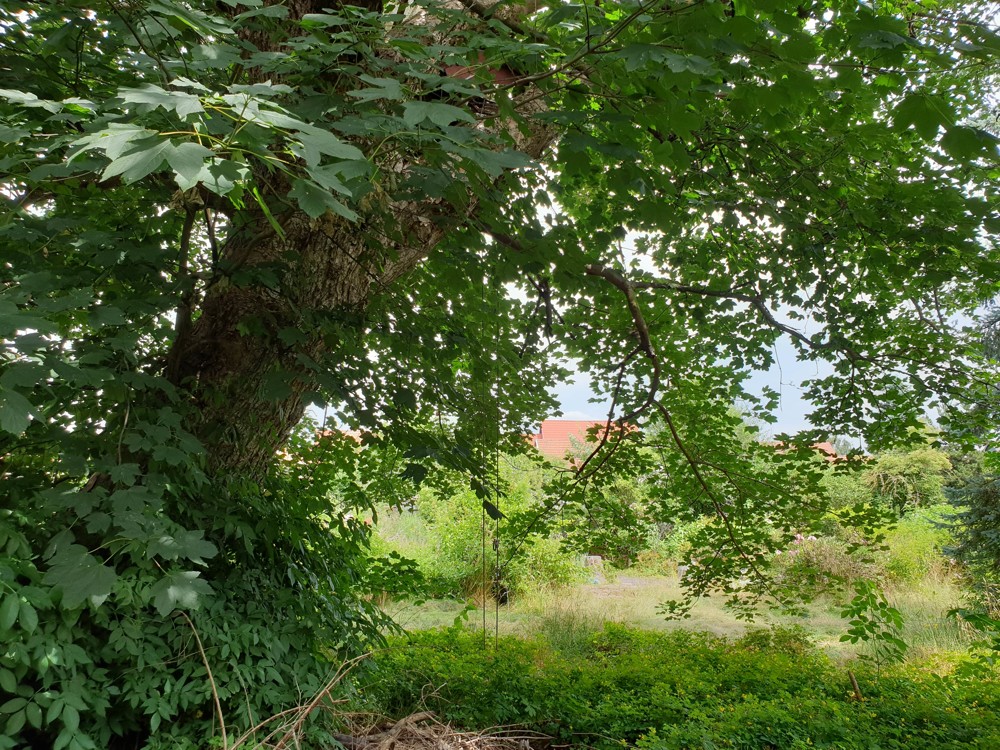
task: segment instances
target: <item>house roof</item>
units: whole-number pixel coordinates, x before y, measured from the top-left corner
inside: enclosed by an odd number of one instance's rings
[[[814,443],[811,447],[816,450],[823,453],[827,456],[835,459],[838,455],[832,443],[828,442]]]
[[[594,443],[589,441],[588,430],[597,427],[599,436],[607,423],[603,421],[546,419],[542,422],[538,432],[529,436],[529,440],[535,448],[545,456],[552,459],[563,460],[571,453],[583,446],[590,445],[594,447]]]
[[[811,444],[810,448],[823,455],[824,459],[828,461],[834,461],[841,460],[843,457],[838,454],[831,442],[819,442]],[[786,443],[780,441],[769,443],[781,452]]]

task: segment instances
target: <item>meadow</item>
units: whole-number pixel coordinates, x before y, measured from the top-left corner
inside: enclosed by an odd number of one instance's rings
[[[975,570],[961,555],[960,506],[945,487],[961,480],[949,459],[933,448],[873,457],[852,474],[813,461],[828,509],[803,531],[763,530],[774,543],[765,562],[775,589],[799,594],[794,607],[775,607],[764,600],[750,612],[733,611],[719,591],[695,598],[685,618],[667,618],[663,603],[686,597],[685,576],[706,557],[699,548],[713,519],[707,516],[656,523],[651,502],[640,484],[612,483],[588,514],[562,516],[525,544],[486,523],[487,536],[500,539],[500,552],[484,544],[484,521],[477,497],[467,492],[421,494],[409,508],[383,508],[377,518],[375,548],[412,558],[425,581],[419,597],[387,597],[382,606],[405,632],[391,637],[359,684],[358,709],[396,718],[427,709],[460,730],[536,732],[534,746],[656,750],[804,750],[815,747],[845,750],[1000,748],[1000,685],[989,641],[956,611],[985,603],[974,591]],[[514,474],[512,506],[538,505],[538,479]],[[856,509],[874,510],[877,523],[864,530],[842,520]],[[510,547],[519,551],[507,564],[496,565]]]
[[[770,609],[761,609],[752,623],[738,618],[724,603],[722,597],[712,596],[696,601],[687,619],[669,620],[658,609],[663,601],[680,598],[684,592],[676,576],[639,576],[615,572],[598,583],[587,582],[565,587],[543,587],[496,608],[493,602],[470,601],[454,599],[432,599],[416,603],[404,600],[387,603],[386,610],[398,624],[410,631],[454,626],[457,621],[464,629],[482,630],[484,613],[488,632],[493,634],[498,622],[500,635],[527,637],[541,636],[555,645],[583,641],[609,623],[653,632],[696,631],[727,638],[739,638],[749,629],[762,626],[799,627],[818,648],[836,660],[848,660],[865,651],[865,645],[840,641],[846,626],[841,614],[846,600],[831,595],[806,605],[804,614],[789,614]],[[889,589],[886,599],[903,614],[910,658],[962,655],[977,636],[969,627],[947,613],[962,604],[962,593],[955,575],[929,575],[921,580]]]

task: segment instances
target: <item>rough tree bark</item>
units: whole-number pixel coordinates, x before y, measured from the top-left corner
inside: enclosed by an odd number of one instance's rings
[[[462,211],[440,200],[383,202],[353,224],[331,214],[314,221],[297,209],[278,217],[284,236],[279,235],[262,214],[255,217],[227,238],[220,249],[219,267],[249,271],[265,267],[281,269],[278,287],[254,283],[236,286],[227,275],[209,286],[190,326],[179,330],[170,355],[172,381],[191,396],[199,416],[193,430],[209,451],[209,470],[214,474],[237,474],[259,479],[304,412],[303,394],[313,389],[315,375],[306,362],[320,358],[330,347],[319,333],[301,327],[312,313],[338,313],[362,326],[363,312],[375,296],[415,268],[448,231],[477,209],[472,195]],[[515,149],[533,158],[541,156],[553,143],[554,133],[541,125],[527,132],[511,123],[500,123],[513,139]],[[280,370],[288,373],[289,394],[270,399],[261,392],[269,374]],[[543,109],[535,90],[527,90],[518,102],[519,115],[528,116]],[[298,328],[306,339],[293,347],[284,345],[276,335],[284,328]],[[314,10],[311,3],[298,1],[290,3],[291,19]],[[403,162],[392,167],[404,173],[408,166]]]

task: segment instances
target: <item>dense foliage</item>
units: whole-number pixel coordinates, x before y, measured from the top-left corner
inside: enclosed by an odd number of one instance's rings
[[[0,624],[4,645],[0,684],[3,694],[1,747],[50,745],[56,748],[111,747],[124,740],[165,748],[199,747],[219,729],[211,698],[213,680],[232,729],[247,730],[281,709],[293,708],[318,692],[329,677],[326,659],[355,654],[378,642],[389,621],[371,601],[372,595],[411,591],[414,572],[397,558],[373,558],[368,549],[369,529],[354,516],[369,509],[369,474],[387,472],[376,451],[358,452],[350,440],[315,442],[311,430],[296,436],[258,495],[207,495],[199,506],[170,507],[170,521],[183,520],[206,531],[184,532],[167,525],[166,507],[147,521],[117,493],[115,510],[150,536],[146,542],[117,538],[104,549],[117,574],[106,601],[89,593],[105,568],[87,563],[84,544],[99,545],[100,513],[92,510],[83,529],[57,534],[42,557],[33,554],[30,542],[45,532],[38,524],[57,524],[75,509],[69,502],[94,502],[87,494],[75,492],[32,511],[6,511],[2,519],[4,594],[0,600]],[[171,566],[184,558],[199,569],[190,573]]]
[[[436,472],[429,477],[426,485],[404,506],[379,512],[375,526],[379,549],[390,550],[415,561],[423,577],[426,593],[440,597],[508,599],[532,590],[569,585],[581,581],[583,572],[575,554],[567,548],[563,533],[519,535],[520,530],[506,523],[506,518],[514,514],[531,515],[545,511],[544,483],[552,478],[553,468],[544,466],[538,458],[503,455],[498,465],[499,478],[505,489],[499,510],[504,516],[495,520],[487,515],[480,499],[461,476],[451,472]]]
[[[181,0],[13,0],[0,7],[0,681],[4,747],[180,746],[200,743],[214,720],[206,668],[193,645],[200,634],[228,719],[243,728],[321,685],[332,658],[367,646],[381,621],[368,596],[408,581],[406,567],[390,574],[366,547],[368,531],[347,515],[408,498],[436,464],[464,474],[477,498],[499,503],[503,490],[485,469],[499,444],[516,454],[530,423],[554,409],[548,387],[570,357],[612,401],[610,439],[546,489],[548,509],[614,495],[614,481],[656,475],[652,501],[686,523],[714,514],[697,542],[714,551],[687,579],[696,593],[720,587],[738,603],[785,595],[768,581],[773,554],[823,518],[817,473],[750,441],[731,412],[749,370],[772,364],[774,340],[787,335],[803,358],[828,361],[833,373],[807,383],[817,428],[865,436],[873,450],[907,436],[926,406],[980,397],[989,372],[970,366],[967,343],[950,321],[997,294],[996,137],[975,125],[1000,44],[987,7],[943,7],[930,14],[910,2],[647,0],[522,7],[447,0],[400,4]],[[364,430],[364,449],[287,446],[309,403],[329,403],[343,424]],[[546,523],[527,512],[510,520],[517,534]],[[654,459],[636,444],[655,418]],[[754,408],[768,419],[773,392]]]
[[[846,670],[823,656],[798,631],[785,629],[751,631],[735,642],[685,631],[657,635],[610,625],[574,653],[557,653],[542,642],[503,638],[495,651],[485,652],[477,635],[453,630],[414,634],[378,656],[378,670],[366,692],[378,708],[400,716],[426,706],[463,727],[522,725],[545,732],[573,745],[604,748],[622,747],[622,742],[653,750],[707,747],[759,750],[812,747],[869,750],[876,748],[938,749],[990,747],[1000,741],[995,716],[1000,707],[1000,690],[995,680],[961,681],[914,669],[896,669],[880,676],[859,672],[862,699],[857,701]]]

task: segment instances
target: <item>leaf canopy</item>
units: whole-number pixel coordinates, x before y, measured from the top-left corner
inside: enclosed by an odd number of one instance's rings
[[[370,5],[159,0],[122,3],[11,1],[0,7],[0,467],[6,515],[0,517],[0,585],[0,629],[61,642],[100,679],[133,684],[146,642],[122,623],[232,603],[245,594],[247,615],[200,622],[221,629],[288,615],[360,652],[364,636],[343,623],[379,621],[351,586],[376,585],[355,536],[333,534],[326,494],[341,492],[359,507],[427,478],[434,464],[474,476],[484,501],[501,490],[482,479],[497,447],[523,453],[528,427],[557,408],[549,389],[575,365],[612,404],[613,437],[551,492],[552,506],[581,499],[601,466],[631,477],[656,474],[661,508],[680,517],[714,512],[717,554],[698,586],[719,585],[737,600],[749,592],[732,583],[763,564],[776,544],[757,523],[769,517],[788,535],[823,511],[809,474],[745,437],[734,402],[767,421],[777,404],[748,391],[746,377],[775,363],[774,343],[785,337],[804,360],[828,363],[829,371],[805,383],[815,435],[860,434],[873,449],[907,438],[926,413],[995,393],[961,325],[999,291],[998,138],[982,123],[992,101],[1000,39],[988,6],[909,3],[617,0],[526,8],[446,0]],[[284,464],[282,448],[309,403],[329,405],[344,426],[364,430],[365,458],[340,445],[332,450],[345,481]],[[48,722],[60,748],[92,731],[79,747],[107,745],[111,723],[95,729],[112,700],[92,682]],[[43,691],[68,674],[25,658],[14,678]],[[43,611],[60,609],[66,617],[96,618],[85,649]],[[111,711],[133,732],[136,708],[117,699]],[[643,432],[661,456],[658,467],[637,446]],[[351,563],[317,562],[317,548]]]

